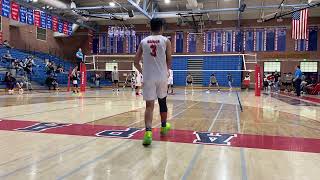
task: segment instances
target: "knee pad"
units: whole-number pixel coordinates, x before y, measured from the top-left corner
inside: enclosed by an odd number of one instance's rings
[[[167,110],[166,97],[165,97],[161,99],[159,97],[158,100],[159,106],[160,108],[160,112],[167,112]]]

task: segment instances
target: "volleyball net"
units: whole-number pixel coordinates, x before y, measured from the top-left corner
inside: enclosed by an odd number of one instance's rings
[[[228,82],[231,77],[233,87],[256,89],[256,95],[258,91],[258,95],[261,84],[261,75],[260,69],[257,63],[257,58],[256,54],[204,54],[200,55],[173,55],[172,66],[174,86],[186,86],[187,76],[191,75],[193,79],[193,85],[196,87],[207,87],[210,83],[210,77],[214,75],[220,87],[230,87]],[[104,81],[102,79],[102,85],[110,85],[111,81],[111,73],[114,69],[115,66],[119,73],[120,83],[128,83],[137,70],[134,66],[134,55],[92,55],[88,56],[85,56],[85,62],[87,70],[88,79],[93,81],[97,73]],[[257,81],[258,77],[260,80]]]

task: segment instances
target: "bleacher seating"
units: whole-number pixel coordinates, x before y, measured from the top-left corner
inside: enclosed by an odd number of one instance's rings
[[[33,67],[34,74],[32,76],[32,81],[36,82],[41,85],[45,85],[45,81],[47,77],[45,69],[45,63],[44,59],[40,58],[37,56],[35,56],[34,63],[39,66]],[[10,54],[15,58],[22,60],[26,59],[26,58],[32,54],[27,53],[20,50],[14,49],[10,49]],[[59,73],[61,74],[57,74],[57,80],[60,86],[66,86],[68,81],[68,74],[66,73]],[[50,60],[54,61],[57,65],[62,64],[66,70],[72,67],[72,64],[69,62],[64,61],[64,63],[61,59],[55,58],[51,58]],[[0,57],[4,57],[2,56],[7,52],[7,48],[0,48]],[[0,62],[0,67],[9,67],[10,64],[5,62]],[[45,57],[45,53],[39,53],[37,54],[42,54],[42,57]],[[49,55],[47,54],[47,56],[51,56]]]

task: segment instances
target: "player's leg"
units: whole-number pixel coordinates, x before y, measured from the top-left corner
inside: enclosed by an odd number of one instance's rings
[[[171,84],[171,92],[173,95],[174,91],[173,84]]]
[[[166,88],[166,83],[164,82],[159,82],[156,84],[157,89],[156,89],[158,100],[160,112],[161,120],[161,132],[160,130],[161,135],[166,135],[170,129],[171,127],[172,126],[168,123],[167,122],[167,110],[168,112],[166,97],[167,97]]]
[[[172,126],[168,123],[167,122],[167,110],[168,112],[167,106],[166,97],[162,98],[158,98],[158,102],[160,111],[161,123],[161,127],[160,134],[162,135],[166,135],[170,129],[171,127]]]
[[[145,120],[145,130],[146,130],[143,141],[143,145],[150,145],[152,141],[152,124],[153,116],[154,104],[154,100],[150,100],[152,101],[146,101],[145,118],[144,116]]]
[[[157,99],[156,88],[155,82],[151,81],[146,81],[148,82],[144,82],[143,91],[143,98],[146,102],[145,117],[145,125],[146,131],[144,135],[143,141],[143,145],[150,145],[152,141],[152,126],[153,114],[154,104],[154,100]]]
[[[217,81],[216,86],[218,88],[218,92],[220,92],[220,87],[218,83]]]

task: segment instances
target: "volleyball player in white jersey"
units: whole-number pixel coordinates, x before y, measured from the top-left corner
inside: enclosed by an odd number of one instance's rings
[[[139,72],[143,74],[143,97],[146,102],[145,119],[145,123],[146,131],[143,140],[143,145],[150,145],[152,141],[152,125],[154,105],[154,101],[158,99],[160,110],[161,122],[161,126],[160,135],[166,135],[170,129],[170,125],[167,121],[167,104],[166,102],[167,92],[168,70],[170,69],[172,57],[171,56],[171,42],[165,37],[161,35],[163,31],[163,20],[155,18],[150,21],[151,35],[142,40],[137,51],[135,58],[135,66]],[[143,62],[143,71],[140,63],[141,59]]]
[[[168,83],[168,87],[167,92],[168,94],[170,89],[171,90],[171,94],[175,93],[174,92],[173,85],[173,70],[169,69],[168,73],[169,71]]]

